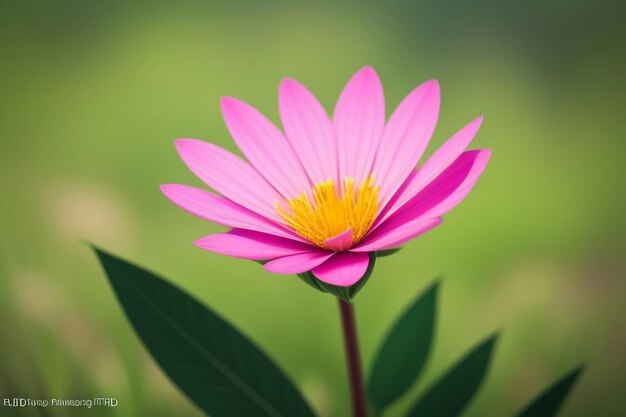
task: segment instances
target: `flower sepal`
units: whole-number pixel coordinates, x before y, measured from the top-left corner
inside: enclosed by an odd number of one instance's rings
[[[333,295],[348,303],[352,303],[356,295],[363,287],[369,279],[373,271],[377,256],[377,252],[369,252],[369,262],[368,267],[365,273],[356,283],[351,286],[346,287],[331,285],[320,280],[310,271],[296,275],[312,287],[319,291]]]
[[[376,256],[379,257],[384,257],[392,255],[398,252],[402,249],[402,247],[398,247],[398,248],[382,250],[376,252]]]

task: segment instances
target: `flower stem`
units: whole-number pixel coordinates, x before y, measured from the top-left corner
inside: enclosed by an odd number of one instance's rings
[[[353,305],[338,298],[339,306],[340,310],[348,370],[352,401],[353,417],[366,417],[366,403],[360,357],[358,343],[354,310]]]

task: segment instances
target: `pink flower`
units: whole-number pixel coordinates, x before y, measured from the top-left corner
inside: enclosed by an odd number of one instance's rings
[[[279,91],[279,107],[284,133],[252,106],[233,98],[222,98],[221,108],[228,129],[247,161],[215,145],[194,139],[180,139],[176,141],[177,150],[189,169],[219,194],[184,185],[169,184],[161,186],[163,193],[175,204],[194,215],[231,228],[229,232],[210,235],[198,240],[195,244],[202,249],[239,258],[266,261],[265,270],[282,274],[295,274],[310,271],[321,281],[338,286],[350,286],[357,282],[367,270],[370,252],[396,248],[440,224],[442,216],[462,201],[480,177],[490,157],[490,149],[465,151],[481,125],[482,117],[477,118],[461,129],[421,165],[417,166],[435,129],[440,105],[440,93],[437,80],[428,81],[415,88],[400,104],[386,123],[383,89],[377,73],[370,67],[365,67],[350,80],[338,100],[332,120],[312,93],[294,79],[283,79]]]

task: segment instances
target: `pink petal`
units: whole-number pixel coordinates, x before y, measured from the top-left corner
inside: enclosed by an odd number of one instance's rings
[[[393,229],[377,230],[367,237],[355,247],[352,250],[356,252],[367,252],[390,249],[398,247],[411,240],[441,224],[441,219],[437,218],[417,218]]]
[[[343,251],[345,252],[337,252],[325,262],[318,266],[312,269],[313,274],[319,279],[324,282],[332,285],[348,287],[354,284],[362,278],[367,270],[369,262],[369,253],[357,252]]]
[[[341,179],[353,178],[356,185],[360,184],[370,173],[375,156],[380,144],[385,120],[384,94],[380,80],[373,68],[365,67],[358,72],[348,83],[341,94],[336,106],[333,118],[333,125],[338,148],[338,154],[339,174]]]
[[[491,150],[487,149],[472,151],[476,153],[476,157],[469,173],[459,187],[444,200],[426,212],[424,215],[428,217],[434,216],[438,217],[443,215],[451,210],[459,204],[466,197],[477,182],[486,167],[491,155]]]
[[[484,118],[480,116],[464,127],[445,143],[434,153],[428,159],[417,171],[413,171],[385,208],[373,226],[375,227],[393,214],[454,162],[469,145],[477,133]]]
[[[280,115],[287,139],[291,144],[301,163],[312,182],[316,184],[329,179],[337,179],[337,151],[331,123],[327,113],[313,94],[305,87],[297,81],[290,79],[284,79],[281,83],[279,90],[279,107]]]
[[[334,237],[330,238],[325,241],[326,245],[330,250],[337,251],[343,251],[349,249],[352,245],[353,233],[351,228]]]
[[[267,233],[292,239],[301,239],[289,230],[246,208],[233,202],[226,198],[206,191],[189,186],[173,184],[163,184],[160,188],[164,195],[175,204],[179,207],[196,216],[216,223],[234,228],[248,229]]]
[[[275,125],[253,107],[237,99],[225,97],[221,101],[222,113],[229,131],[240,149],[256,170],[286,198],[291,198],[310,190],[310,182],[301,164],[289,143]]]
[[[215,145],[195,139],[179,139],[174,143],[181,157],[190,170],[209,186],[227,198],[240,205],[273,220],[281,221],[280,217],[276,211],[274,203],[281,198],[277,193],[256,170],[243,160],[229,152]]]
[[[367,244],[380,237],[391,233],[396,229],[402,228],[409,223],[416,225],[423,219],[432,219],[443,215],[463,199],[477,181],[487,164],[490,154],[489,150],[465,151],[459,158],[434,180],[413,198],[403,206],[393,215],[374,230],[358,245],[363,250],[367,250]]]
[[[314,268],[322,263],[332,256],[333,252],[319,250],[315,252],[308,252],[277,258],[265,264],[264,267],[268,271],[280,274],[298,274],[306,272]]]
[[[287,256],[305,252],[317,251],[317,247],[300,242],[259,232],[240,229],[234,229],[227,233],[208,235],[196,241],[195,245],[203,249],[225,255],[240,258],[254,260],[264,260]]]
[[[414,169],[425,150],[434,131],[439,112],[440,96],[439,86],[436,80],[431,80],[420,85],[407,96],[394,112],[385,128],[380,148],[377,154],[373,169],[381,190],[380,195],[381,207],[384,207]]]

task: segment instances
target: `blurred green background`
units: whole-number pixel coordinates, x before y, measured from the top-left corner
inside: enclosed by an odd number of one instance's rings
[[[348,416],[349,404],[336,302],[293,277],[270,275],[257,264],[200,251],[191,244],[196,238],[222,229],[178,210],[161,195],[157,185],[168,182],[200,184],[176,156],[172,141],[180,136],[204,139],[236,151],[218,112],[219,96],[230,95],[246,100],[277,121],[277,87],[281,77],[292,76],[311,88],[330,111],[343,85],[362,65],[374,65],[383,80],[389,112],[417,83],[436,77],[442,86],[442,112],[429,152],[477,115],[485,114],[485,123],[473,146],[493,148],[493,159],[475,190],[440,226],[390,258],[380,259],[373,277],[359,296],[356,305],[365,369],[392,318],[437,276],[443,276],[436,345],[425,376],[389,414],[398,417],[411,400],[465,351],[496,329],[504,329],[487,382],[465,415],[489,417],[509,416],[557,377],[582,362],[589,363],[561,416],[625,416],[623,387],[626,382],[626,248],[625,137],[626,69],[624,7],[609,1],[446,2],[253,2],[104,2],[69,0],[61,1],[1,1],[0,20],[0,171],[1,175],[0,224],[3,236],[0,263],[0,397],[63,398],[117,397],[121,405],[113,409],[49,409],[53,416],[197,416],[201,415],[156,368],[127,323],[85,239],[161,273],[214,307],[262,345],[300,386],[322,417]],[[37,417],[36,408],[19,411]]]

